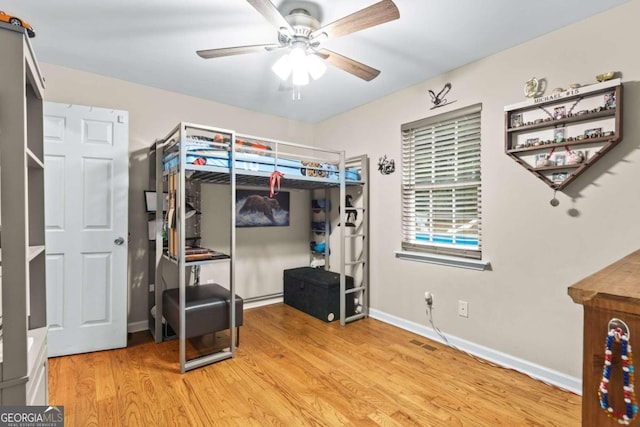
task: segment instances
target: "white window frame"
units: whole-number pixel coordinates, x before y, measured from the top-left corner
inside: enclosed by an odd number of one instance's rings
[[[481,218],[481,117],[482,103],[401,125],[402,143],[402,250],[395,253],[401,258],[483,270],[488,265],[478,260],[482,259]],[[444,222],[451,221],[451,227],[444,231],[435,216],[444,212],[446,216]],[[456,211],[464,210],[464,219],[456,222]],[[416,195],[420,191],[424,196],[418,199],[420,213],[416,212]],[[442,168],[434,167],[435,162],[446,160]],[[432,153],[425,154],[425,147],[433,147]],[[446,195],[442,201],[438,199],[435,194]],[[462,191],[466,199],[456,198]],[[465,163],[465,169],[460,168],[460,163]],[[442,129],[448,129],[445,136]],[[446,148],[447,154],[442,153]]]

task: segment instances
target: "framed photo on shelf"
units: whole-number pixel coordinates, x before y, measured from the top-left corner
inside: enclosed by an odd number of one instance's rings
[[[562,127],[563,128],[555,128],[554,131],[554,142],[559,143],[564,141],[566,137],[566,128]]]
[[[595,138],[601,136],[602,132],[602,128],[600,127],[598,128],[594,128],[588,129],[584,131],[584,134],[586,138]]]
[[[566,110],[565,106],[554,107],[554,113],[553,115],[554,119],[561,119],[566,117]]]
[[[523,121],[522,114],[520,113],[516,113],[511,115],[511,122],[510,124],[512,128],[519,127],[523,125]]]
[[[607,109],[615,108],[616,101],[615,96],[615,92],[611,91],[613,92],[606,93],[604,96],[604,108]]]
[[[547,153],[543,153],[539,154],[535,154],[535,166],[538,167],[544,167],[549,166],[550,162],[549,158]]]
[[[525,142],[525,147],[537,146],[540,145],[540,141],[539,138],[527,138]]]
[[[552,181],[558,183],[558,182],[562,182],[568,178],[569,174],[568,172],[556,172],[551,175]]]
[[[564,166],[566,163],[566,156],[563,154],[556,154],[554,157],[554,162],[555,166]]]

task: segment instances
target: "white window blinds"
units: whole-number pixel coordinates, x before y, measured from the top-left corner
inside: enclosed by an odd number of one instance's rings
[[[480,159],[481,103],[466,108],[402,125],[402,246],[404,250],[438,253],[481,259],[481,164]]]

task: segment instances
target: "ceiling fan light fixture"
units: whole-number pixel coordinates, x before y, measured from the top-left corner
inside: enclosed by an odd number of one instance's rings
[[[297,86],[303,86],[309,84],[309,72],[315,80],[324,73],[323,67],[327,68],[322,63],[318,64],[311,60],[310,62],[309,57],[306,53],[304,48],[299,47],[295,47],[287,54],[278,59],[272,66],[272,70],[281,80],[286,81],[292,75],[292,83]]]
[[[326,71],[327,67],[325,63],[317,56],[313,54],[309,54],[306,58],[306,64],[308,72],[314,80],[317,80],[323,76]]]
[[[306,53],[304,47],[296,46],[291,51],[289,55],[292,67],[294,70],[304,68],[306,69],[306,63],[305,59],[306,57]]]
[[[298,86],[303,86],[309,84],[309,76],[316,80],[322,77],[326,71],[326,65],[319,57],[314,54],[307,54],[304,47],[294,47],[289,54],[284,55],[272,66],[272,70],[281,80],[286,81],[291,75],[293,85]]]
[[[322,10],[317,4],[307,1],[281,1],[281,8],[290,9],[285,16],[274,4],[273,0],[246,0],[249,4],[277,29],[278,43],[198,50],[196,54],[205,59],[283,49],[290,49],[290,53],[282,57],[271,68],[282,80],[286,80],[293,74],[293,83],[298,86],[308,84],[310,74],[313,79],[319,79],[325,71],[325,66],[318,58],[367,82],[379,76],[380,71],[347,57],[320,47],[326,40],[343,36],[395,20],[401,16],[393,0],[380,0],[376,3],[322,26],[320,24]]]
[[[281,80],[286,81],[289,77],[292,71],[292,67],[290,55],[286,54],[279,58],[272,66],[272,70]]]
[[[307,71],[306,66],[302,66],[293,68],[292,77],[292,82],[294,86],[303,86],[309,84],[309,74]]]

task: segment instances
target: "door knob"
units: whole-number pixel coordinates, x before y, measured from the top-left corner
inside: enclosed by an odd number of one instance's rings
[[[119,237],[115,239],[114,242],[117,245],[123,245],[124,241],[124,238],[123,237]]]

